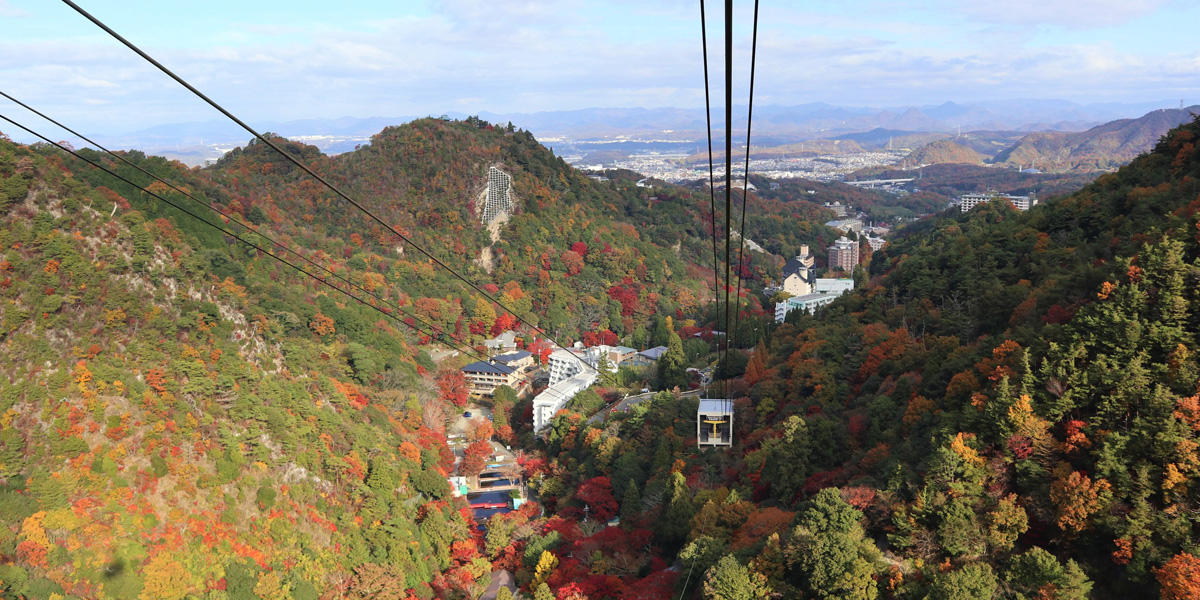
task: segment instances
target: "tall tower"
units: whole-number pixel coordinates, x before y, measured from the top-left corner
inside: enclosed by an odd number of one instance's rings
[[[484,205],[480,215],[483,223],[489,223],[502,214],[506,216],[510,214],[512,204],[511,193],[511,176],[492,165],[488,172],[488,183]]]

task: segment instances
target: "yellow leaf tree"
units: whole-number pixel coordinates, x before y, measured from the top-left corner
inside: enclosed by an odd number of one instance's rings
[[[166,553],[162,552],[152,557],[143,570],[144,585],[138,600],[181,600],[191,593],[195,591],[195,583],[191,574],[177,561],[173,559]]]

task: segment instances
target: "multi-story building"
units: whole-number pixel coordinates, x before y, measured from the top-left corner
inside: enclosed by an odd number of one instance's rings
[[[838,279],[820,278],[814,280],[812,293],[788,298],[782,302],[776,303],[775,312],[775,319],[776,323],[782,323],[790,311],[799,309],[809,312],[815,312],[819,308],[829,304],[842,295],[854,289],[854,281],[850,279]]]
[[[863,222],[857,218],[844,218],[825,223],[825,225],[832,228],[841,230],[844,233],[848,233],[852,231],[856,233],[862,233],[864,226]]]
[[[874,252],[880,250],[886,242],[885,238],[877,237],[867,237],[866,241],[867,241],[873,253]]]
[[[533,403],[533,427],[535,432],[541,431],[553,418],[556,413],[564,407],[568,401],[580,392],[591,386],[597,380],[597,374],[595,370],[588,369],[553,384],[534,398]]]
[[[828,251],[828,261],[830,270],[852,271],[859,263],[859,246],[857,242],[842,236],[831,245]]]
[[[782,290],[794,296],[804,295],[813,292],[813,267],[815,263],[815,258],[809,251],[808,245],[802,245],[800,254],[788,260],[783,269],[783,283]]]
[[[462,372],[470,385],[472,393],[489,396],[493,395],[495,388],[503,385],[514,386],[518,379],[517,369],[501,364],[495,364],[487,362],[477,361],[462,368]]]
[[[573,376],[585,370],[586,368],[582,359],[574,353],[568,350],[560,348],[551,353],[548,358],[549,385],[552,386]]]
[[[837,201],[831,203],[827,201],[823,205],[823,207],[833,211],[837,217],[846,217],[848,213],[849,205],[843,205]]]
[[[959,201],[959,205],[961,212],[968,212],[976,206],[997,199],[1007,200],[1010,204],[1019,210],[1023,211],[1028,210],[1039,203],[1034,193],[1027,196],[1014,196],[993,191],[988,191],[982,193],[966,194],[960,197]]]

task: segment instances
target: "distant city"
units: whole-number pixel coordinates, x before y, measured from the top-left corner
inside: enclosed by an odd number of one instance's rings
[[[897,165],[910,151],[906,149],[891,150],[762,159],[750,159],[750,169],[752,173],[776,179],[801,178],[824,182],[840,180],[847,174],[867,168]],[[611,168],[627,169],[651,177],[674,183],[708,178],[708,166],[706,161],[695,161],[690,155],[653,153],[634,155],[604,163],[590,162],[580,155],[562,157],[575,167],[586,170],[597,170]],[[744,176],[744,159],[736,160],[733,172],[736,178]],[[718,164],[713,175],[718,178],[725,178],[724,164]]]

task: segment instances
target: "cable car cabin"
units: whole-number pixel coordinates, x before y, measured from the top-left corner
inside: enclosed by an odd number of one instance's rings
[[[733,401],[722,399],[701,399],[697,414],[697,440],[698,446],[709,446],[732,447],[732,442]]]

